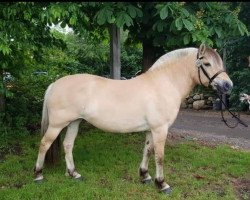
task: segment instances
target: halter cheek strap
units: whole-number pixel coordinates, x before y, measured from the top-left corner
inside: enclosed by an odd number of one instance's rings
[[[202,70],[203,74],[207,77],[209,81],[209,85],[211,85],[212,81],[220,74],[223,72],[226,72],[223,70],[221,70],[216,73],[210,78],[207,72],[204,68],[204,66],[202,63],[198,68],[199,80],[201,84],[201,85],[205,86],[204,85],[201,80],[200,69]]]
[[[201,84],[201,85],[205,86],[204,85],[201,80],[200,69],[202,70],[203,74],[207,77],[209,81],[209,85],[211,85],[212,81],[220,74],[223,72],[226,72],[223,70],[221,70],[216,73],[211,77],[210,77],[204,67],[204,65],[201,59],[203,58],[203,56],[199,57],[197,53],[197,59],[196,64],[198,68],[198,72],[199,80]]]

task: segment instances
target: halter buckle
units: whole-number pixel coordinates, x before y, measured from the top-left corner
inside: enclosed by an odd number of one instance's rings
[[[197,59],[196,61],[196,65],[197,67],[201,67],[202,63],[201,59]]]

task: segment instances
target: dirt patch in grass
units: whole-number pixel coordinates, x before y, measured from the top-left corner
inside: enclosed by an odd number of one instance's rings
[[[239,200],[249,200],[250,198],[250,178],[246,179],[235,179],[231,182],[233,182],[234,189],[235,187],[236,193],[237,195]]]
[[[1,147],[0,148],[0,162],[1,162],[5,159],[6,155],[12,154],[13,155],[21,155],[23,150],[19,143],[15,143],[13,144],[9,144],[5,146]]]
[[[123,170],[123,174],[122,178],[124,181],[133,182],[133,179],[129,173],[128,170]]]
[[[21,189],[25,184],[17,182],[18,183],[14,183],[10,185],[11,184],[7,185],[0,185],[0,189],[8,189],[12,188]]]

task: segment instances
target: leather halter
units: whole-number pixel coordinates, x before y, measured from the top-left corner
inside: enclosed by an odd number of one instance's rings
[[[198,68],[199,82],[200,80],[201,85],[203,85],[204,87],[204,85],[201,80],[200,69],[202,70],[203,74],[207,77],[209,81],[209,85],[211,85],[212,81],[220,74],[223,72],[225,72],[225,70],[221,70],[216,73],[215,73],[211,78],[208,74],[204,67],[205,67],[203,62],[202,61],[203,56],[199,57],[198,52],[197,55],[197,59],[196,64]]]
[[[209,84],[210,86],[212,82],[217,76],[223,72],[225,72],[225,70],[221,70],[216,73],[210,78],[210,77],[204,67],[205,67],[203,62],[202,61],[203,56],[199,56],[199,53],[197,53],[197,57],[196,64],[198,68],[199,82],[200,80],[201,85],[205,86],[204,85],[201,80],[200,73],[200,68],[204,74],[208,79],[209,80]],[[241,120],[240,117],[239,112],[237,116],[235,113],[232,113],[222,99],[222,98],[218,93],[217,95],[218,97],[222,103],[225,107],[228,112],[232,115],[232,118],[236,118],[237,121],[235,125],[232,126],[228,124],[226,119],[224,117],[222,108],[221,111],[222,120],[229,128],[233,128],[237,127],[238,123],[239,123],[245,126],[246,127],[248,127],[248,125]]]

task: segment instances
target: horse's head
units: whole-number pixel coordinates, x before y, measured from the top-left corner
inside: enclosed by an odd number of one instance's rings
[[[197,59],[196,63],[198,68],[198,72],[199,80],[200,84],[207,86],[211,85],[214,89],[221,93],[226,93],[230,92],[233,86],[233,84],[231,80],[227,74],[224,70],[223,63],[221,58],[219,54],[217,53],[216,49],[206,48],[205,44],[201,44],[201,45],[198,50]]]

